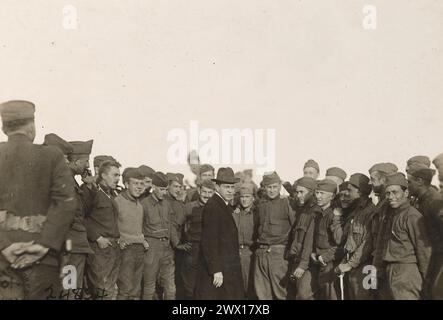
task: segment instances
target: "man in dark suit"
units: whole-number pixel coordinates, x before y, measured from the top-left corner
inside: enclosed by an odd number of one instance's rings
[[[206,204],[203,210],[203,224],[202,229],[199,278],[197,284],[195,294],[195,298],[201,300],[229,300],[244,299],[244,294],[242,272],[239,251],[238,231],[232,215],[233,210],[229,203],[233,199],[235,191],[234,184],[239,181],[235,177],[232,168],[219,168],[216,179],[212,179],[216,184],[216,190],[215,194]]]
[[[35,138],[35,128],[34,117],[35,107],[33,103],[25,101],[10,101],[0,105],[3,132],[8,136],[8,141],[0,146],[0,177],[2,182],[0,188],[0,271],[10,273],[11,279],[19,277],[23,282],[25,290],[24,299],[45,299],[52,293],[57,297],[60,289],[58,253],[61,249],[74,216],[75,209],[74,192],[74,183],[65,159],[62,153],[55,147],[32,144]]]

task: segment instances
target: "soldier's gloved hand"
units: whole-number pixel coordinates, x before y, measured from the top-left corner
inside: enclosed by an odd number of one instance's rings
[[[28,246],[34,243],[34,241],[29,241],[31,242],[19,242],[13,243],[9,246],[2,250],[1,252],[5,259],[11,264],[15,262],[18,257],[19,256],[15,254],[15,251],[22,248],[26,246]]]
[[[149,249],[150,248],[149,244],[145,239],[142,244],[143,244],[144,248],[145,251]]]
[[[186,251],[184,252],[188,252],[191,248],[193,246],[189,243],[181,243],[183,244],[178,244],[176,247],[176,249]]]
[[[96,241],[97,242],[100,249],[105,249],[109,247],[109,246],[112,247],[112,242],[108,239],[104,237],[100,236]]]
[[[298,267],[298,269],[297,267],[293,274],[296,279],[300,279],[303,275],[305,272],[305,270],[301,268]]]
[[[32,245],[25,246],[17,250],[13,253],[20,256],[10,267],[17,269],[21,269],[29,266],[37,262],[45,256],[50,249],[39,244],[30,244]]]
[[[214,277],[213,281],[213,285],[217,288],[221,287],[223,283],[223,276],[222,272],[217,272],[219,273],[215,273],[213,277]]]
[[[345,263],[341,263],[343,264],[340,264],[336,267],[335,272],[338,274],[343,274],[350,271],[352,268],[349,264]]]

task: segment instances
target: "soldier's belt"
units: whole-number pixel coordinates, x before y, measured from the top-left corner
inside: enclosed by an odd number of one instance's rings
[[[16,216],[4,210],[0,211],[0,230],[9,231],[15,231],[20,230],[25,231],[31,233],[39,233],[42,231],[44,223],[46,220],[46,216],[41,215],[27,216]]]

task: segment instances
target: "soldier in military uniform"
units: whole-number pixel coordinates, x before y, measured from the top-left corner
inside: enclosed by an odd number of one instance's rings
[[[158,280],[162,290],[164,300],[175,300],[176,296],[175,275],[174,249],[179,242],[176,230],[173,211],[168,201],[164,199],[167,192],[168,182],[167,176],[161,172],[157,172],[154,176],[152,181],[153,187],[153,192],[141,202],[144,210],[143,233],[150,248],[145,254],[143,278],[144,283],[143,296],[143,300],[153,300],[155,293],[157,281]]]
[[[309,159],[304,165],[303,170],[303,177],[309,177],[315,179],[313,180],[317,180],[319,176],[320,170],[318,163],[314,160],[313,159]]]
[[[150,167],[145,165],[142,165],[138,167],[139,172],[141,173],[144,178],[144,184],[145,188],[144,191],[140,197],[140,201],[141,201],[150,195],[152,190],[152,180],[155,173],[155,170]]]
[[[353,210],[348,216],[343,227],[343,239],[344,243],[345,257],[335,270],[340,274],[346,274],[345,288],[347,293],[347,297],[352,300],[365,300],[372,299],[372,292],[363,287],[363,279],[366,274],[362,272],[364,267],[371,264],[372,255],[371,223],[375,207],[370,198],[371,187],[369,183],[370,179],[366,175],[359,173],[351,175],[348,185],[348,196],[352,203]]]
[[[144,178],[137,168],[125,168],[122,175],[125,189],[114,199],[118,206],[118,225],[120,237],[118,242],[121,250],[121,263],[117,282],[118,290],[117,300],[136,300],[140,299],[142,277],[144,265],[144,259],[145,251],[149,249],[149,245],[145,239],[142,231],[144,214],[142,206],[139,199],[145,188],[144,182]]]
[[[439,204],[443,201],[441,194],[430,184],[435,173],[435,170],[424,167],[418,167],[409,171],[408,176],[408,190],[415,200],[414,207],[423,215],[427,232],[431,241],[432,247],[432,255],[430,265],[428,284],[432,285],[436,280],[440,267],[443,262],[443,235],[441,226],[441,222],[438,218],[438,213],[443,207]],[[429,296],[432,292],[426,292]],[[432,288],[426,288],[430,290]]]
[[[55,134],[49,134],[45,136],[44,145],[51,145],[57,147],[65,156],[72,173],[76,195],[76,210],[73,222],[68,233],[61,261],[62,275],[69,275],[71,271],[63,269],[67,266],[71,266],[75,267],[76,280],[76,284],[75,288],[65,289],[61,297],[69,299],[79,299],[83,297],[83,282],[85,266],[87,254],[93,253],[89,245],[84,224],[84,217],[85,213],[82,196],[82,192],[75,179],[75,175],[82,175],[89,167],[89,158],[92,148],[92,140],[85,142],[67,142]],[[70,289],[77,289],[77,291],[73,291]]]
[[[331,206],[333,200],[337,191],[337,186],[336,182],[325,178],[317,183],[317,188],[315,192],[315,196],[317,204],[321,209],[315,218],[314,231],[314,249],[311,258],[318,271],[319,299],[326,300],[337,300],[339,291],[337,279],[334,269],[343,256],[340,246],[342,242],[342,235],[341,222],[342,216],[335,210]]]
[[[22,278],[25,291],[23,296],[27,299],[46,299],[52,293],[56,295],[60,292],[59,265],[58,258],[74,215],[75,208],[74,193],[74,186],[70,172],[63,155],[57,148],[32,144],[35,138],[35,128],[34,119],[35,107],[33,103],[26,101],[10,101],[0,105],[0,111],[2,119],[3,131],[8,137],[8,141],[0,146],[0,178],[5,183],[0,184],[0,269],[10,274],[12,278]]]
[[[168,191],[165,195],[164,199],[168,202],[172,209],[174,214],[173,218],[179,242],[175,248],[175,270],[176,292],[176,298],[180,300],[184,299],[185,291],[183,281],[180,270],[181,270],[184,257],[184,253],[190,249],[190,245],[186,243],[182,243],[183,228],[185,221],[185,203],[180,199],[183,183],[183,177],[174,173],[167,173],[166,175],[168,179]]]
[[[399,171],[396,165],[391,163],[377,163],[370,168],[369,171],[373,192],[378,199],[372,220],[372,225],[371,229],[373,244],[373,264],[377,271],[377,284],[376,297],[380,300],[386,300],[390,298],[389,288],[387,286],[386,264],[383,261],[383,252],[387,242],[383,235],[387,235],[389,233],[385,232],[389,227],[386,212],[389,207],[385,192],[385,186],[387,177]]]
[[[180,275],[183,281],[185,293],[184,298],[188,300],[193,299],[196,284],[197,272],[199,264],[199,260],[201,237],[202,221],[203,207],[213,195],[215,191],[215,185],[210,179],[202,182],[198,188],[198,192],[200,196],[199,200],[197,201],[186,203],[185,208],[185,219],[183,243],[190,245],[190,250],[185,251],[182,269],[181,267]]]
[[[214,167],[208,164],[203,164],[198,167],[198,174],[196,182],[197,186],[202,183],[202,181],[214,179],[215,170]],[[187,193],[188,193],[187,198],[187,202],[192,202],[198,200],[199,196],[197,190],[197,188],[190,188]]]
[[[387,240],[386,245],[382,254],[383,260],[386,264],[387,282],[391,299],[399,300],[417,300],[424,297],[427,286],[426,282],[432,249],[431,244],[426,228],[424,217],[414,208],[409,204],[408,183],[404,175],[399,173],[387,177],[386,184],[386,196],[390,207],[386,215],[388,228],[382,231],[386,233],[383,238]]]
[[[289,275],[287,255],[289,236],[292,227],[295,221],[295,213],[291,207],[288,198],[285,198],[280,195],[282,182],[276,171],[263,176],[263,185],[266,191],[266,199],[263,199],[258,205],[259,222],[257,246],[254,273],[254,283],[257,297],[261,300],[270,300],[274,299],[283,300],[287,299],[287,288],[289,279]]]
[[[238,234],[240,253],[240,260],[242,269],[242,273],[244,285],[245,295],[248,299],[254,298],[253,274],[254,258],[254,252],[256,248],[258,217],[256,207],[254,203],[254,184],[250,183],[243,183],[240,187],[239,193],[240,197],[239,203],[232,214],[238,230]]]
[[[291,261],[292,269],[291,279],[295,282],[296,289],[295,296],[295,300],[314,300],[316,296],[318,288],[317,279],[317,275],[315,274],[316,268],[311,268],[310,257],[313,251],[314,229],[314,220],[317,214],[321,212],[321,208],[316,204],[314,197],[314,191],[318,187],[315,179],[308,177],[304,177],[297,180],[295,184],[296,186],[295,190],[298,207],[299,208],[297,221],[293,228],[293,241],[290,248],[289,255]]]
[[[118,243],[120,236],[118,225],[118,206],[114,199],[117,195],[115,190],[120,179],[120,164],[113,161],[106,161],[101,164],[98,174],[97,190],[93,195],[90,205],[90,210],[86,212],[86,218],[85,223],[89,242],[94,254],[88,255],[87,262],[87,270],[86,270],[89,287],[94,298],[99,299],[113,299],[116,295],[115,287],[117,280],[121,261],[120,250]]]

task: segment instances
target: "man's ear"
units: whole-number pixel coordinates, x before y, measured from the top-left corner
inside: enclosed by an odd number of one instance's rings
[[[408,197],[409,197],[409,191],[407,188],[405,191],[405,196]]]

